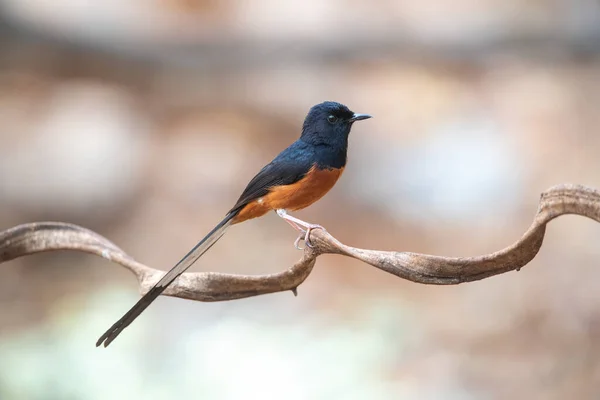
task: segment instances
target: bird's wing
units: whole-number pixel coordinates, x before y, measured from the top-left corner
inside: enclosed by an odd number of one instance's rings
[[[306,149],[298,148],[298,146],[291,146],[285,150],[270,163],[263,167],[259,172],[249,183],[230,212],[238,210],[247,204],[267,194],[271,188],[278,186],[293,184],[303,178],[312,166],[310,154]]]

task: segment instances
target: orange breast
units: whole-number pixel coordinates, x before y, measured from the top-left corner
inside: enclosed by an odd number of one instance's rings
[[[247,204],[234,219],[234,223],[244,222],[243,221],[261,216],[271,210],[282,209],[293,211],[307,207],[321,198],[333,187],[343,172],[344,168],[338,169],[318,169],[315,164],[303,178],[294,184],[274,187],[264,196]]]

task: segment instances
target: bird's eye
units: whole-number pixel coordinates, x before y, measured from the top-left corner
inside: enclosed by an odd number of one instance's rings
[[[327,117],[327,121],[331,124],[333,124],[337,122],[338,118],[334,115],[330,115]]]

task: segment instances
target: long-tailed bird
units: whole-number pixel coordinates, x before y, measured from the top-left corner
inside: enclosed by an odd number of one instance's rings
[[[300,239],[304,239],[307,246],[311,246],[309,233],[314,229],[324,229],[319,225],[308,223],[289,215],[287,211],[299,210],[309,206],[324,196],[334,185],[342,174],[346,164],[349,133],[354,122],[370,118],[370,115],[354,113],[343,104],[327,101],[312,107],[305,119],[300,138],[283,151],[261,170],[249,183],[235,204],[216,227],[212,230],[122,317],[101,336],[95,345],[107,346],[132,322],[179,276],[218,241],[230,226],[261,216],[272,210],[301,233],[295,243],[297,248]]]

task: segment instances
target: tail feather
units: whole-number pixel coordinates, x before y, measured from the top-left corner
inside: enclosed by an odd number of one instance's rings
[[[129,325],[179,276],[184,272],[199,258],[215,244],[224,234],[227,229],[231,224],[233,219],[237,213],[231,212],[190,251],[149,290],[139,301],[101,336],[96,343],[96,347],[102,344],[106,347]]]

